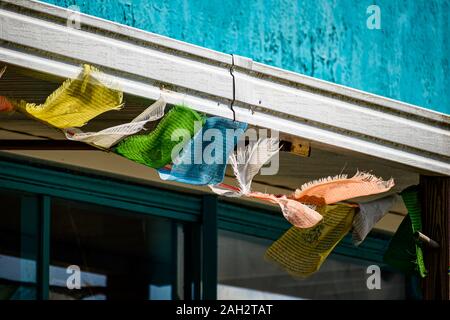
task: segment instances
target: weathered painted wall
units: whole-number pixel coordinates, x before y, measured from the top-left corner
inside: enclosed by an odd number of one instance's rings
[[[450,114],[450,0],[251,0],[83,0],[44,0],[50,3],[65,7],[76,4],[82,12],[220,51],[249,57],[257,61],[407,102]],[[381,30],[368,29],[366,23],[368,17],[367,6],[377,4],[381,10]]]

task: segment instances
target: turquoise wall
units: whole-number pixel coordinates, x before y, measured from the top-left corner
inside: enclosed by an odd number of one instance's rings
[[[449,43],[450,29],[450,0],[288,0],[114,0],[44,0],[50,3],[65,7],[75,4],[79,6],[82,12],[139,28],[223,52],[239,54],[267,64],[396,99],[450,114],[450,47]],[[368,6],[375,3],[381,8],[381,30],[369,30],[365,22],[369,16],[366,12]]]

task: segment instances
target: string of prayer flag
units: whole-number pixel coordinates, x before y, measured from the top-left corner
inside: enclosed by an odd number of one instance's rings
[[[103,149],[109,149],[124,138],[143,130],[145,125],[149,122],[158,120],[164,116],[166,104],[163,98],[160,98],[130,122],[128,123],[112,127],[96,132],[84,132],[76,128],[69,128],[63,130],[67,138],[66,139],[84,142]]]
[[[240,188],[233,188],[224,184],[218,185],[210,185],[211,190],[218,194],[226,196],[237,197],[244,196],[258,199],[279,205],[284,217],[295,226],[299,228],[309,228],[317,224],[322,220],[322,216],[313,209],[295,200],[289,199],[286,197],[277,197],[275,195],[251,191],[251,184],[255,176],[264,164],[272,158],[279,150],[277,139],[266,139],[268,138],[249,143],[248,147],[239,146],[236,153],[230,154],[230,163]]]

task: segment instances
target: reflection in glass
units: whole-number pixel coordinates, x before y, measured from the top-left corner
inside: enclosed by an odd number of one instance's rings
[[[221,230],[219,234],[219,260],[218,299],[405,299],[405,277],[401,274],[382,269],[381,274],[381,290],[368,290],[367,285],[367,267],[373,263],[346,259],[333,254],[328,257],[318,272],[305,279],[293,278],[276,265],[264,259],[265,250],[271,245],[272,241]]]
[[[59,199],[52,199],[52,209],[50,289],[50,299],[168,299],[177,298],[177,250],[180,246],[178,234],[180,230],[175,222],[146,215],[138,215],[131,212],[90,204]],[[78,280],[80,289],[74,287]]]
[[[0,190],[0,200],[1,206],[0,213],[0,300],[4,300],[8,299],[15,300],[27,300],[36,298],[36,263],[38,238],[37,229],[38,200],[35,196],[23,193],[19,193],[10,191]]]

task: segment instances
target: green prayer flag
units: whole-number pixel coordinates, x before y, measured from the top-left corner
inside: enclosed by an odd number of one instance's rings
[[[175,147],[180,147],[180,144],[187,143],[193,136],[204,124],[206,118],[195,111],[187,107],[178,105],[171,109],[151,133],[144,135],[136,135],[128,137],[119,143],[115,150],[119,154],[129,159],[156,169],[161,168],[172,161],[172,152]]]
[[[407,209],[408,213],[400,225],[396,233],[393,237],[384,256],[384,261],[388,264],[408,274],[412,274],[418,272],[421,277],[425,277],[427,273],[424,262],[423,252],[421,247],[414,239],[414,232],[422,230],[421,213],[421,207],[419,199],[419,193],[417,185],[406,189],[401,194],[402,198]]]

